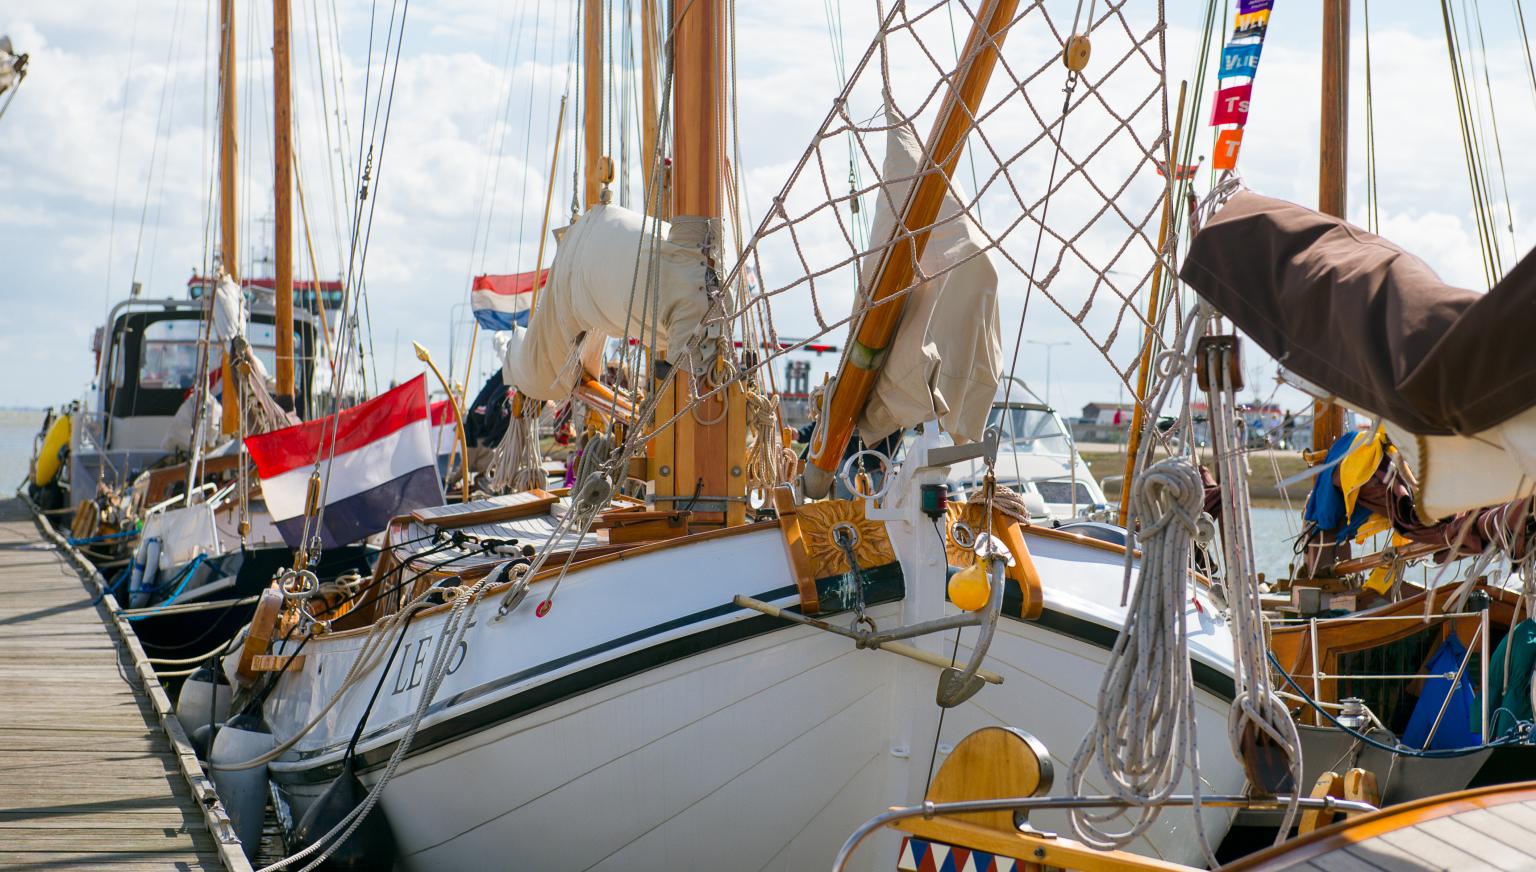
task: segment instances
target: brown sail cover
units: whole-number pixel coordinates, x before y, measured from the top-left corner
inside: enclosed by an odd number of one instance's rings
[[[1233,196],[1194,238],[1180,275],[1183,280],[1288,369],[1347,402],[1380,415],[1414,433],[1424,435],[1471,434],[1491,428],[1536,404],[1536,252],[1529,253],[1486,295],[1446,284],[1422,261],[1383,238],[1307,208],[1244,191]]]

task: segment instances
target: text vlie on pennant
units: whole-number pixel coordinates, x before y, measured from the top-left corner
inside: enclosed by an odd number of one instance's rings
[[[1245,124],[1248,116],[1251,102],[1252,82],[1220,89],[1216,94],[1210,124],[1216,126],[1231,124],[1241,125]]]
[[[1256,38],[1262,40],[1265,34],[1270,11],[1266,9],[1256,12],[1238,14],[1235,21],[1233,35],[1234,40]]]
[[[1240,15],[1245,14],[1268,10],[1272,8],[1273,0],[1238,0],[1238,11]]]
[[[1237,77],[1255,77],[1262,47],[1262,43],[1246,43],[1244,44],[1229,44],[1223,50],[1221,57],[1221,66],[1218,79]]]
[[[1218,135],[1215,146],[1212,163],[1213,168],[1217,170],[1230,170],[1235,168],[1244,132],[1241,128],[1222,130]]]

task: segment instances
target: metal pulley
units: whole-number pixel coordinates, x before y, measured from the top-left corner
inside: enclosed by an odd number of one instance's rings
[[[1075,34],[1068,38],[1063,47],[1062,60],[1065,66],[1074,73],[1080,73],[1086,69],[1091,56],[1091,43],[1087,35]]]

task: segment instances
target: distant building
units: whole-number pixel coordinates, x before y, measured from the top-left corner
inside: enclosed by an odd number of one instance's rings
[[[1091,402],[1083,407],[1081,422],[1087,424],[1128,426],[1131,418],[1134,405],[1130,403]]]

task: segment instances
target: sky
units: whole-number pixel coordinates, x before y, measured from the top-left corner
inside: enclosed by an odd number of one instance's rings
[[[469,331],[465,305],[470,274],[529,270],[536,256],[560,95],[569,89],[572,3],[555,0],[293,0],[298,165],[319,275],[332,279],[346,270],[345,220],[369,140],[374,148],[368,203],[374,212],[365,262],[369,378],[384,383],[418,373],[410,343],[419,341],[463,378]],[[92,379],[91,333],[136,281],[148,296],[185,296],[187,278],[207,265],[211,201],[211,3],[188,0],[8,0],[0,8],[0,31],[31,56],[30,74],[0,124],[0,354],[10,377],[0,381],[0,407],[54,405],[83,395]],[[1430,262],[1448,282],[1486,288],[1438,3],[1384,5],[1370,10],[1371,92],[1381,233]],[[746,224],[755,225],[822,123],[845,74],[870,43],[874,5],[837,0],[740,4],[735,55]],[[1319,3],[1275,0],[1239,168],[1247,184],[1262,193],[1312,205],[1317,189]],[[1532,245],[1528,205],[1536,190],[1527,144],[1536,138],[1536,91],[1511,5],[1461,3],[1476,49],[1473,57],[1505,269]],[[240,3],[241,238],[248,275],[270,248],[270,3]],[[1030,310],[1017,373],[1044,395],[1046,355],[1051,359],[1050,398],[1065,411],[1120,396],[1117,380],[1081,331],[1063,313],[1041,306]],[[1349,184],[1350,219],[1366,223],[1365,6],[1354,3]],[[1169,79],[1193,78],[1204,3],[1167,0]],[[391,10],[406,18],[386,127],[372,107],[395,58],[385,53]],[[1274,367],[1250,350],[1249,380],[1257,396],[1299,406],[1298,394],[1272,390]],[[1025,298],[1020,283],[1004,281],[999,293],[1006,359]],[[554,226],[568,221],[574,143],[565,139],[557,176]],[[612,138],[635,138],[636,112],[614,112]],[[786,301],[781,325],[809,324],[810,315]],[[311,273],[308,245],[301,234],[296,256],[303,279]],[[474,361],[477,374],[494,365],[483,341]],[[632,105],[637,99],[621,77],[609,89]],[[1209,128],[1200,127],[1196,153],[1209,155]],[[1048,0],[1054,14],[1071,16],[1072,4]]]

